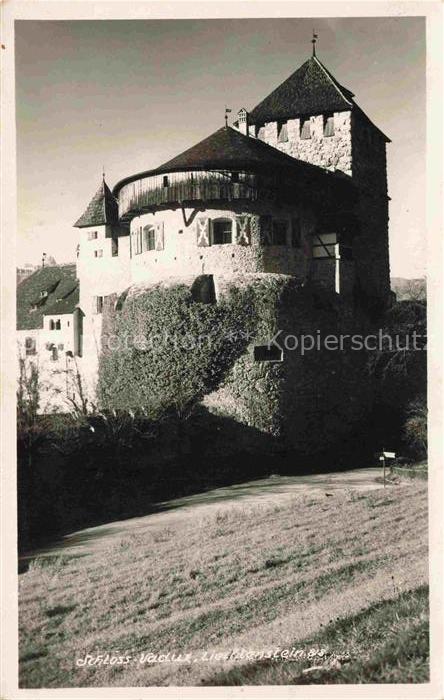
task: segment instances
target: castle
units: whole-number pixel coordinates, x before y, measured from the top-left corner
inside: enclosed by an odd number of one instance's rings
[[[270,309],[275,315],[276,330],[302,328],[315,332],[319,327],[358,332],[372,323],[388,303],[390,292],[388,241],[388,210],[386,144],[389,140],[356,104],[353,93],[338,82],[314,53],[311,57],[252,110],[240,109],[232,127],[227,124],[184,152],[155,169],[124,177],[110,190],[104,179],[83,214],[74,224],[79,230],[76,270],[78,300],[71,290],[71,305],[65,303],[66,347],[93,387],[98,370],[104,308],[107,298],[119,299],[120,309],[129,295],[146,293],[157,284],[193,283],[200,278],[215,304],[233,287],[260,284],[272,277],[289,289],[284,307]],[[279,412],[282,434],[318,433],[318,427],[311,428],[314,408],[322,404],[331,424],[332,435],[362,409],[362,367],[351,357],[325,357],[325,353],[309,360],[275,347],[269,348],[264,337],[262,344],[257,338],[230,373],[224,385],[204,400],[211,410],[222,411],[264,432],[277,422],[274,414],[257,421],[250,413],[251,395],[259,385],[262,396],[280,384],[279,397],[271,412]],[[57,294],[47,313],[40,308],[46,337],[39,347],[45,349],[65,321],[55,316],[63,297]],[[21,325],[22,342],[30,344],[28,329]],[[243,393],[241,375],[248,379]]]

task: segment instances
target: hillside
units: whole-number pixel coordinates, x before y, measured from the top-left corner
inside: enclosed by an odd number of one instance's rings
[[[414,482],[374,490],[307,493],[272,503],[244,505],[240,501],[228,508],[184,518],[175,526],[163,518],[136,520],[126,535],[110,537],[108,546],[87,556],[65,554],[54,561],[41,556],[20,579],[20,687],[203,685],[230,683],[292,683],[291,677],[313,665],[312,659],[301,664],[255,665],[246,659],[217,659],[212,652],[232,653],[236,649],[308,648],[322,645],[328,652],[350,656],[350,664],[331,670],[344,682],[358,682],[362,668],[383,668],[379,682],[427,680],[427,486]],[[149,654],[170,654],[169,661],[151,658]],[[399,651],[405,641],[405,659]]]

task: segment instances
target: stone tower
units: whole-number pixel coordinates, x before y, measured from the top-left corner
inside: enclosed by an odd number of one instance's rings
[[[339,83],[314,54],[285,81],[274,90],[249,113],[243,108],[239,111],[236,126],[240,131],[263,141],[297,159],[334,171],[340,171],[351,178],[358,195],[348,224],[342,231],[344,244],[350,244],[356,268],[356,294],[370,310],[378,311],[386,302],[390,291],[388,237],[388,209],[386,145],[390,141],[371,121],[354,100],[354,94]],[[328,235],[331,231],[321,225],[320,232]],[[328,227],[332,225],[335,216],[328,215]]]
[[[129,283],[129,234],[127,229],[119,223],[118,212],[118,205],[104,179],[82,215],[73,225],[80,230],[77,251],[77,277],[80,282],[80,290],[79,307],[82,313],[81,353],[84,372],[94,384],[97,371],[101,331],[103,301],[105,296],[125,289]]]

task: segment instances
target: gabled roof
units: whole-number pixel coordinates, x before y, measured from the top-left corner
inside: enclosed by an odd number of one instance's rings
[[[79,228],[93,226],[97,226],[107,224],[114,224],[118,222],[118,205],[104,179],[103,179],[97,191],[83,214],[73,225]]]
[[[249,114],[248,119],[250,124],[262,124],[268,122],[281,121],[302,116],[314,115],[328,112],[353,110],[372,125],[370,120],[354,101],[354,95],[351,91],[340,84],[316,56],[312,56],[306,61],[291,75],[254,108]],[[384,138],[388,141],[390,140],[383,134]]]
[[[71,264],[41,267],[17,286],[17,330],[31,330],[43,327],[43,319],[44,315],[73,313],[79,301],[79,286],[76,277],[76,264]]]
[[[290,170],[294,172],[315,174],[324,172],[320,167],[298,160],[259,140],[245,135],[230,127],[223,127],[198,143],[154,170],[146,171],[126,178],[118,182],[112,191],[116,197],[120,189],[128,183],[142,178],[171,172],[209,170],[245,170],[266,172],[268,170]]]

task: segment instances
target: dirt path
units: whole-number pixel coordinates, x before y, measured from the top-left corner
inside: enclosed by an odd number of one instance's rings
[[[19,558],[22,565],[36,557],[45,556],[56,557],[64,554],[87,555],[109,546],[112,540],[137,531],[138,528],[169,526],[177,527],[185,519],[192,517],[202,517],[215,510],[222,511],[240,505],[264,504],[278,502],[282,504],[283,499],[291,498],[300,493],[306,494],[323,492],[328,493],[337,490],[371,490],[382,486],[375,479],[381,474],[381,470],[376,468],[367,468],[331,473],[313,474],[298,476],[272,476],[268,478],[233,485],[161,503],[159,512],[140,517],[131,518],[81,530],[70,534],[48,546],[27,553]]]

